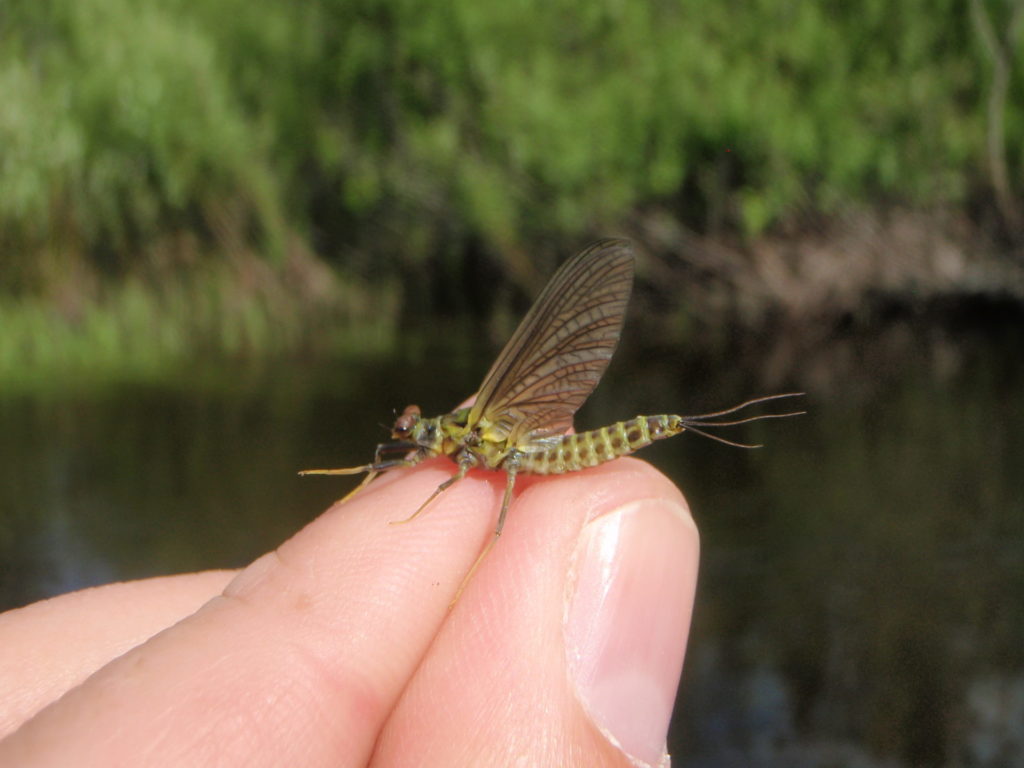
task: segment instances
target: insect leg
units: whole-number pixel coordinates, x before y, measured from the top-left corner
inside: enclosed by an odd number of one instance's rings
[[[449,610],[454,607],[470,580],[500,537],[509,508],[518,468],[518,463],[507,462],[503,466],[507,473],[507,481],[497,525],[494,534],[463,579],[449,605]]]
[[[385,451],[408,450],[408,446],[401,443],[378,444],[375,454],[374,463],[370,465],[366,475],[361,482],[341,499],[342,502],[353,496],[369,483],[380,473],[389,469],[401,467],[414,466],[423,460],[425,455],[421,450],[402,459],[388,460],[383,460],[382,455]]]
[[[387,452],[402,451],[407,453],[418,448],[414,443],[395,442],[381,444],[376,447],[374,461],[370,464],[355,467],[332,469],[311,469],[298,472],[299,476],[312,475],[345,475],[358,474],[364,472],[379,472],[402,466],[412,466],[422,461],[425,457],[424,453],[418,450],[414,454],[398,460],[382,460],[383,454]]]
[[[371,465],[367,465],[364,469],[367,473],[361,482],[344,496],[340,501],[343,502],[356,494],[367,485],[380,473],[395,468],[413,466],[419,462],[419,459],[414,460],[404,459],[399,460],[377,461]],[[331,474],[331,472],[325,472],[322,474]],[[340,474],[349,474],[347,473],[337,473]]]
[[[438,496],[467,474],[470,469],[477,465],[477,460],[475,455],[468,451],[464,451],[460,456],[458,460],[458,471],[451,477],[439,485],[437,489],[428,497],[412,515],[405,519],[391,522],[394,525],[407,523],[413,520]]]
[[[500,537],[509,507],[518,469],[518,466],[511,467],[506,463],[505,467],[507,474],[507,482],[497,525],[494,534],[494,540]]]
[[[426,456],[425,452],[418,450],[412,454],[400,459],[382,459],[384,453],[399,450],[407,451],[415,446],[410,444],[396,443],[388,443],[377,446],[373,463],[356,467],[333,469],[316,469],[300,471],[299,476],[312,475],[349,475],[363,472],[367,473],[361,482],[339,501],[344,501],[354,495],[376,477],[379,473],[396,468],[414,466],[422,461]]]
[[[374,471],[380,471],[374,469],[375,464],[369,464],[356,467],[333,469],[316,469],[304,470],[297,473],[301,476],[312,475],[348,475]]]

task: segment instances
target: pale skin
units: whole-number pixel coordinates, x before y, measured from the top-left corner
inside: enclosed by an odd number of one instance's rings
[[[240,572],[216,571],[106,586],[64,596],[0,616],[0,766],[432,766],[489,765],[621,766],[664,763],[660,750],[682,659],[696,580],[698,536],[678,489],[641,460],[622,459],[582,472],[543,478],[520,477],[504,533],[451,611],[448,606],[463,576],[491,536],[505,482],[502,473],[475,471],[451,487],[409,525],[386,524],[408,516],[454,469],[450,461],[440,459],[388,473]],[[624,575],[607,588],[591,583],[588,553],[607,552]],[[633,658],[649,673],[633,694],[607,700],[593,680],[627,680],[615,690],[631,691]],[[629,710],[658,701],[640,721]],[[592,640],[591,621],[612,634]]]

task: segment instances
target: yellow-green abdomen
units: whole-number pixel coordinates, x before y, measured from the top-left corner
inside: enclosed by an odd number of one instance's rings
[[[595,466],[618,457],[628,455],[658,439],[668,438],[685,430],[680,417],[672,415],[638,416],[638,417],[586,432],[563,436],[555,442],[545,444],[534,450],[527,446],[522,448],[524,455],[521,461],[521,471],[536,474],[558,474]]]

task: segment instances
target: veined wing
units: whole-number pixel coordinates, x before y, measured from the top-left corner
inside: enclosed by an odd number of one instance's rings
[[[526,435],[540,437],[562,433],[571,427],[573,415],[599,382],[613,354],[619,338],[633,282],[633,252],[627,240],[611,239],[597,242],[562,265],[544,289],[485,377],[468,420],[471,425],[484,418],[489,438],[517,440]]]

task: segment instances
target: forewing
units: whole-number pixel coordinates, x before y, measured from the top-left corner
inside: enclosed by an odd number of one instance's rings
[[[513,443],[525,435],[540,437],[562,433],[572,426],[572,417],[599,382],[613,354],[620,335],[633,280],[633,253],[628,240],[601,240],[566,262],[554,275],[486,375],[469,418],[470,425],[483,418],[489,425],[490,438],[509,438]]]

